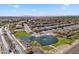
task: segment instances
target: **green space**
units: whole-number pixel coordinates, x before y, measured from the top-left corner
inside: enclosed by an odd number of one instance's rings
[[[32,41],[29,43],[33,46],[41,46],[40,43],[39,43],[36,41]]]
[[[36,41],[32,41],[30,42],[32,46],[39,46],[43,49],[48,51],[52,49],[53,48],[47,45],[43,46],[42,46]]]
[[[62,38],[58,37],[59,41],[57,43],[53,44],[52,45],[56,47],[64,44],[72,44],[75,40],[79,39],[79,32],[76,33],[68,37],[64,38]]]
[[[48,51],[52,49],[53,48],[47,45],[45,46],[41,46],[42,48],[43,49]]]
[[[28,33],[24,31],[17,31],[13,33],[16,37],[26,37],[30,36],[30,33]]]
[[[72,44],[73,40],[72,39],[62,38],[58,38],[59,40],[57,43],[53,44],[52,45],[56,47],[61,45],[64,44]]]

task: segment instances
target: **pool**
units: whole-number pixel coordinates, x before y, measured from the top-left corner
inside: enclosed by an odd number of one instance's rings
[[[55,43],[59,40],[57,38],[50,35],[42,35],[44,36],[36,37],[32,36],[28,37],[21,37],[22,40],[25,40],[29,42],[30,41],[36,41],[40,43],[42,45],[50,45]]]

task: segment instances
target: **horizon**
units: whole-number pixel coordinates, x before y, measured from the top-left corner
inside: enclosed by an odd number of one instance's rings
[[[50,15],[52,16],[38,16],[28,15],[24,16],[26,15],[22,16],[16,15],[17,16],[13,15],[11,16],[7,15],[9,16],[0,16],[1,17],[59,17],[70,16],[79,16],[79,15],[64,15],[54,16]]]
[[[79,8],[78,9],[79,5],[79,4],[0,4],[0,9],[1,7],[0,12],[0,16],[79,16],[79,10],[78,12]]]

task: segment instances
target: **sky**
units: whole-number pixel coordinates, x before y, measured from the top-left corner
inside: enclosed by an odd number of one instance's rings
[[[79,15],[79,4],[0,4],[0,16],[64,16],[71,15],[69,16],[75,15]]]

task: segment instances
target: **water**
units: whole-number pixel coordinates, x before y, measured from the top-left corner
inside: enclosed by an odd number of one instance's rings
[[[28,37],[21,37],[22,40],[26,40],[28,42],[32,41],[36,41],[40,43],[42,45],[50,45],[55,43],[59,40],[57,38],[50,35],[43,35],[45,36],[37,37],[32,36]]]

